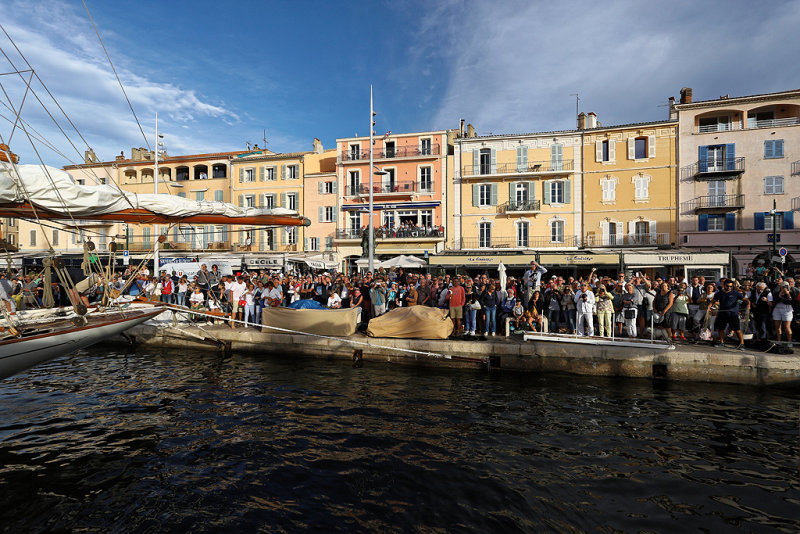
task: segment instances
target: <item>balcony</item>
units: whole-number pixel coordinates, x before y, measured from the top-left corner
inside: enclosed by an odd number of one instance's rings
[[[529,162],[525,165],[518,165],[515,163],[504,163],[492,165],[488,164],[472,165],[464,165],[460,174],[462,178],[469,178],[505,175],[534,174],[557,174],[572,173],[574,166],[574,160],[566,160],[559,162],[548,161],[533,161]]]
[[[744,195],[740,194],[732,194],[730,195],[720,195],[704,196],[698,197],[683,204],[684,211],[719,211],[724,212],[744,208]]]
[[[615,248],[665,246],[669,246],[671,242],[669,233],[641,234],[624,234],[624,233],[599,236],[591,233],[586,236],[585,247],[608,247]]]
[[[699,181],[734,179],[745,171],[745,157],[727,158],[719,160],[701,160],[689,166],[682,168],[682,179],[693,179]]]
[[[787,118],[756,120],[752,119],[748,119],[745,127],[743,127],[741,121],[731,122],[719,122],[712,124],[703,125],[699,126],[695,129],[695,133],[710,133],[730,131],[736,131],[746,129],[755,129],[781,127],[788,126],[792,126],[800,124],[800,117],[785,117]]]
[[[511,201],[498,205],[498,213],[505,213],[506,215],[521,214],[526,214],[537,213],[541,211],[541,202],[538,200],[531,200],[527,201]]]
[[[427,187],[422,187],[415,181],[404,181],[391,184],[373,183],[373,196],[380,195],[387,195],[396,196],[416,194],[431,194],[434,192],[432,183]],[[369,184],[360,184],[356,186],[348,185],[345,186],[345,196],[364,196],[369,195]]]
[[[579,240],[577,236],[564,236],[563,240],[559,241],[553,241],[551,235],[546,236],[529,236],[528,239],[521,240],[516,237],[494,236],[488,239],[484,239],[476,237],[472,237],[456,239],[454,243],[454,250],[491,250],[514,249],[572,248],[579,246]]]
[[[406,228],[395,228],[379,227],[375,229],[376,231],[376,239],[380,241],[385,240],[444,240],[444,231],[443,227],[433,227],[427,228],[415,227],[410,229]],[[361,240],[364,234],[365,229],[337,229],[334,234],[334,239],[339,241],[348,240]]]
[[[402,146],[391,149],[373,150],[373,160],[379,160],[384,159],[407,158],[437,156],[441,155],[441,148],[439,144],[435,144],[427,146]],[[349,150],[340,152],[340,161],[344,162],[353,161],[368,161],[370,156],[369,151],[358,150],[358,151]]]

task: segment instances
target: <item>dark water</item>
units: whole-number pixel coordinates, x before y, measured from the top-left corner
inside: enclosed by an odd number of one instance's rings
[[[100,350],[58,360],[0,384],[0,531],[7,532],[542,532],[798,532],[800,528],[800,483],[798,479],[798,423],[800,393],[715,385],[662,385],[643,380],[590,379],[562,376],[409,369],[372,363],[355,370],[346,362],[181,352],[109,354]]]

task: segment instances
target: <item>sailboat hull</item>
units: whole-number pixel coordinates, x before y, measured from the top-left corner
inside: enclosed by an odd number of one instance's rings
[[[130,328],[157,316],[165,310],[160,308],[141,311],[119,312],[97,316],[89,316],[87,325],[76,327],[66,320],[61,321],[57,324],[41,328],[29,335],[0,341],[0,379],[13,375],[56,357],[68,354],[119,334]]]

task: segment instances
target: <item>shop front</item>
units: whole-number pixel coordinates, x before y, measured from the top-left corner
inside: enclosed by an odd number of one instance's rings
[[[248,271],[255,270],[263,270],[268,271],[283,270],[286,265],[286,259],[285,255],[245,255],[243,261],[244,266]]]
[[[428,260],[432,274],[465,274],[472,276],[486,274],[491,277],[497,277],[497,271],[501,261],[506,268],[508,273],[515,276],[518,270],[521,275],[529,265],[531,261],[536,259],[534,254],[444,254],[440,255],[431,255]]]
[[[707,281],[718,281],[724,277],[729,276],[731,259],[729,252],[719,253],[687,252],[676,251],[672,252],[623,253],[623,265],[627,273],[641,272],[653,279],[657,276],[674,276],[680,279],[690,280],[694,276],[704,276]]]
[[[538,255],[538,263],[548,269],[548,276],[556,275],[566,278],[570,276],[577,279],[582,276],[586,277],[590,272],[592,268],[596,268],[598,276],[607,276],[615,278],[621,263],[620,253],[601,253],[597,254],[587,253],[566,253],[554,254],[544,253]]]

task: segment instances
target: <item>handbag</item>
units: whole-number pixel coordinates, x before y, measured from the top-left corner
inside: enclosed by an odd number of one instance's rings
[[[240,299],[238,302],[238,306],[243,307],[247,304],[245,299]]]
[[[659,323],[661,322],[663,318],[662,314],[654,312],[652,315],[653,322],[655,323]]]
[[[632,308],[628,308],[624,309],[624,318],[627,319],[632,319],[636,318],[636,309]]]
[[[477,300],[470,304],[470,309],[473,310],[478,310],[482,309],[482,307],[479,301],[477,301]]]

